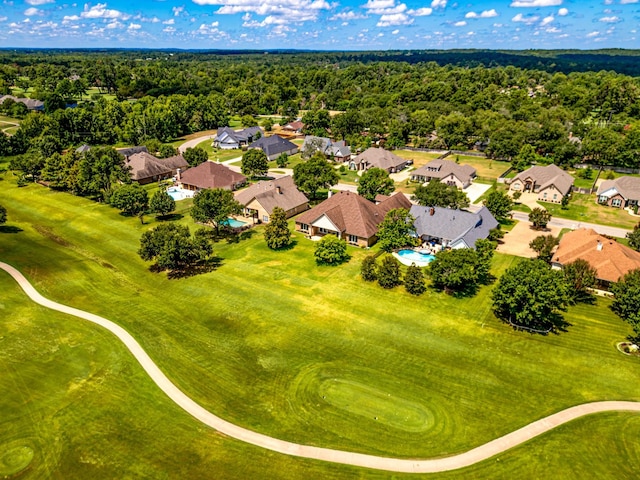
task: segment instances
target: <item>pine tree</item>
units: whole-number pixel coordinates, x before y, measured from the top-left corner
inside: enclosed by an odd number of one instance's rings
[[[413,263],[408,267],[407,271],[405,275],[404,282],[405,288],[407,292],[413,295],[420,295],[425,292],[426,288],[423,275],[422,270]]]
[[[268,247],[275,250],[283,248],[289,245],[291,241],[291,233],[288,227],[285,211],[279,207],[274,207],[271,215],[270,220],[265,229],[264,236]]]

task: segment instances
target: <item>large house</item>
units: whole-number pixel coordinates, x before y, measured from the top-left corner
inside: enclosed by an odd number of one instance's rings
[[[379,148],[371,147],[366,150],[351,160],[350,164],[350,168],[354,170],[367,170],[374,167],[383,169],[390,173],[395,173],[400,171],[406,167],[408,163],[408,160],[402,158],[383,148]]]
[[[181,154],[165,159],[160,159],[146,152],[140,152],[127,156],[125,163],[127,167],[129,167],[132,179],[141,184],[145,184],[160,180],[165,179],[177,174],[178,169],[182,170],[187,169],[189,165]]]
[[[602,204],[619,208],[632,207],[640,204],[640,177],[623,176],[614,180],[607,180],[603,182],[598,189],[597,194],[597,202]]]
[[[298,146],[288,140],[276,135],[266,137],[262,137],[250,144],[249,148],[261,149],[266,155],[269,161],[274,160],[282,154],[293,155],[298,152]]]
[[[132,147],[116,148],[116,151],[120,154],[125,157],[126,161],[132,155],[136,154],[137,153],[150,153],[147,148],[146,146],[136,146]]]
[[[573,183],[573,177],[555,165],[551,164],[546,166],[534,166],[516,175],[511,182],[509,188],[510,191],[530,192],[538,194],[537,200],[547,202],[560,203],[563,197],[570,193]]]
[[[258,182],[245,189],[235,193],[236,200],[244,206],[243,213],[245,217],[253,218],[256,221],[266,223],[270,222],[270,217],[275,207],[279,207],[284,210],[287,219],[302,212],[309,208],[308,199],[295,185],[291,176],[285,176],[280,178],[272,180]]]
[[[475,244],[478,239],[486,239],[489,235],[490,230],[497,228],[498,222],[485,206],[477,212],[473,213],[465,211],[438,207],[429,207],[414,205],[410,208],[410,213],[415,219],[414,226],[416,235],[424,242],[434,244],[441,248],[457,249],[462,248],[475,248]]]
[[[180,187],[187,190],[198,191],[204,189],[222,188],[233,191],[242,186],[247,182],[245,176],[230,169],[223,165],[212,162],[206,161],[195,167],[189,169],[185,172],[178,172],[177,178],[177,182]]]
[[[224,149],[237,149],[250,144],[258,137],[263,135],[264,133],[260,127],[251,127],[241,130],[236,131],[228,127],[223,127],[218,130],[213,142],[213,147]]]
[[[436,179],[443,183],[462,189],[469,187],[476,176],[476,170],[469,165],[461,165],[452,161],[441,159],[436,159],[410,173],[411,174],[411,180],[423,183],[429,182],[434,179]]]
[[[29,111],[44,111],[44,102],[40,100],[27,98],[22,98],[16,97],[12,95],[2,95],[0,98],[0,104],[3,104],[6,100],[11,100],[17,103],[21,103],[25,105]]]
[[[296,230],[305,234],[311,238],[332,234],[344,239],[350,244],[365,247],[373,245],[377,239],[378,226],[390,210],[397,208],[409,209],[411,204],[404,194],[399,193],[385,199],[377,204],[369,201],[353,192],[344,191],[333,195],[312,209],[302,214],[296,218]]]
[[[560,268],[578,259],[586,260],[597,272],[597,280],[601,287],[607,288],[611,283],[616,282],[629,271],[640,268],[640,253],[609,238],[600,235],[592,229],[581,228],[564,234],[551,261],[554,268]]]
[[[292,134],[301,134],[304,127],[305,126],[303,122],[299,120],[298,120],[288,123],[282,127],[282,130]]]
[[[343,163],[349,161],[351,158],[351,150],[344,140],[336,141],[332,141],[330,138],[307,135],[304,140],[301,151],[308,154],[312,152],[314,153],[318,151],[322,153],[327,157],[337,163]]]

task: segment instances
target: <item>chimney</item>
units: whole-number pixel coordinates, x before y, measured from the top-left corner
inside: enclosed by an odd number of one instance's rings
[[[597,242],[597,251],[602,251],[603,245],[599,239]]]
[[[282,193],[282,191],[280,186],[276,186],[276,189],[277,193],[281,195]]]
[[[332,191],[330,188],[328,191],[328,198],[329,198],[331,197],[333,192]]]
[[[435,210],[432,206],[429,211],[430,216],[433,216],[435,212]]]
[[[177,168],[176,171],[176,178],[179,183],[181,180],[181,168]]]

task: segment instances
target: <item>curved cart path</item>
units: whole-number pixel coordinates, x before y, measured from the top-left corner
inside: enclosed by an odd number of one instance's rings
[[[448,457],[426,460],[389,458],[297,444],[273,438],[232,424],[214,415],[195,402],[170,381],[138,343],[125,329],[102,317],[52,301],[42,296],[17,269],[0,261],[0,268],[9,273],[32,300],[40,305],[90,321],[107,329],[122,341],[151,378],[169,398],[188,413],[203,423],[224,434],[250,444],[284,454],[300,457],[388,471],[410,473],[426,473],[441,472],[466,467],[494,456],[567,422],[583,416],[599,412],[622,410],[640,412],[640,402],[612,401],[597,402],[578,405],[559,412],[525,426],[513,432],[466,452]]]

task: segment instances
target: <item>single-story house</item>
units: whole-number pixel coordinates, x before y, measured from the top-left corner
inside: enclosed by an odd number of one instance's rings
[[[135,147],[116,148],[116,151],[126,158],[127,159],[132,155],[139,153],[150,153],[147,148],[146,146],[133,146]]]
[[[274,160],[282,154],[293,155],[298,152],[298,146],[286,139],[277,135],[266,137],[262,137],[250,144],[248,148],[254,148],[261,149],[266,155],[269,161]]]
[[[411,180],[423,183],[429,182],[433,179],[436,179],[443,183],[462,189],[469,187],[476,176],[476,169],[468,165],[461,165],[453,161],[442,159],[435,159],[427,164],[411,172]]]
[[[292,122],[288,123],[282,127],[282,130],[289,132],[293,134],[301,134],[304,127],[305,126],[303,122],[299,120],[297,120]]]
[[[130,169],[132,179],[141,184],[145,184],[160,180],[165,179],[177,174],[178,169],[183,170],[190,166],[183,157],[179,155],[165,159],[160,159],[146,152],[140,152],[127,156],[125,163]]]
[[[167,167],[171,170],[171,175],[176,176],[179,170],[183,172],[190,167],[188,163],[184,158],[182,154],[179,154],[174,156],[162,159],[158,159],[159,162]]]
[[[609,238],[600,235],[592,229],[581,228],[564,234],[555,253],[552,258],[552,267],[559,268],[578,259],[582,259],[586,261],[596,270],[599,287],[608,288],[612,282],[616,282],[629,271],[640,268],[640,253]]]
[[[318,151],[322,153],[331,160],[338,163],[343,163],[349,161],[351,158],[351,150],[344,140],[336,141],[331,140],[330,138],[307,135],[304,140],[301,151],[306,152],[310,150],[314,152]]]
[[[569,194],[574,181],[573,177],[555,165],[551,164],[546,166],[533,166],[515,176],[510,183],[509,190],[514,191],[538,193],[538,200],[547,202],[560,203],[563,197]]]
[[[0,104],[4,103],[7,100],[12,100],[17,103],[21,103],[25,105],[29,111],[44,111],[44,102],[40,100],[28,98],[22,98],[16,97],[12,95],[2,95],[0,98]]]
[[[355,157],[350,162],[350,168],[354,170],[367,170],[370,168],[376,167],[385,170],[389,173],[395,173],[400,171],[406,167],[408,163],[408,160],[400,157],[387,150],[380,148],[371,147]]]
[[[177,178],[177,182],[180,187],[187,190],[196,191],[204,189],[222,188],[233,191],[244,185],[247,181],[245,176],[232,170],[225,166],[214,162],[206,161],[199,165],[189,169],[185,172],[178,172]]]
[[[285,211],[287,219],[308,209],[309,205],[307,197],[301,192],[297,188],[291,176],[285,176],[277,179],[266,181],[261,181],[235,193],[236,200],[244,206],[243,215],[263,223],[268,223],[274,208],[279,207]]]
[[[306,234],[310,238],[332,234],[344,239],[350,244],[365,247],[373,245],[377,240],[378,226],[390,210],[397,208],[409,209],[411,204],[405,195],[398,193],[376,204],[352,192],[342,191],[331,196],[326,200],[296,218],[296,231]]]
[[[250,144],[255,140],[259,131],[261,137],[264,133],[263,130],[258,126],[235,131],[229,127],[223,127],[218,130],[213,142],[213,147],[224,149],[237,149]]]
[[[462,248],[475,248],[475,244],[478,239],[486,239],[489,235],[490,230],[497,228],[498,222],[485,206],[476,213],[439,207],[429,207],[414,205],[410,208],[410,213],[415,219],[414,226],[416,235],[425,242],[437,244],[441,248],[457,249]]]
[[[621,208],[637,206],[640,202],[640,177],[623,176],[616,179],[604,181],[599,187],[597,193],[597,202],[601,204]]]

